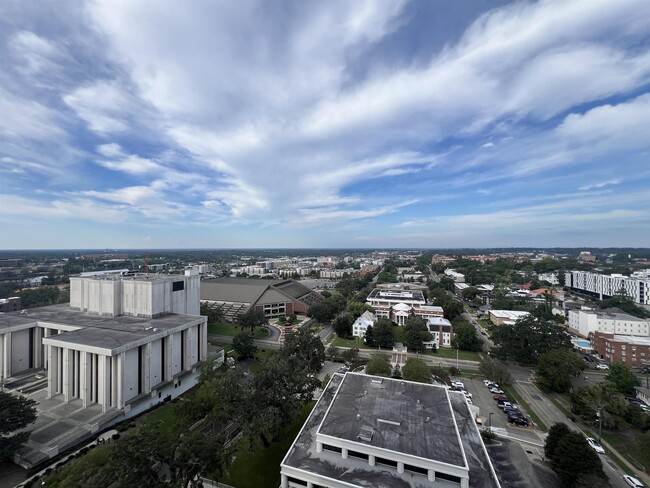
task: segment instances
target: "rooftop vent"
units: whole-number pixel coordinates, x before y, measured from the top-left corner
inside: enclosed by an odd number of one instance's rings
[[[401,424],[399,421],[395,421],[379,418],[376,420],[380,423],[388,424],[398,426],[402,425]]]
[[[360,429],[360,431],[357,437],[357,439],[367,442],[371,442],[374,431],[370,429]]]
[[[382,384],[383,383],[383,379],[379,378],[375,378],[377,379],[371,379],[372,383],[378,384]]]

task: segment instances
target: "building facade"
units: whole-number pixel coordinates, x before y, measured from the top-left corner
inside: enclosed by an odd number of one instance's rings
[[[427,319],[427,326],[433,337],[432,341],[429,343],[425,343],[426,348],[432,348],[435,343],[435,347],[451,347],[451,342],[453,338],[453,326],[449,320],[441,317],[435,317]]]
[[[565,286],[577,290],[588,292],[596,295],[601,299],[615,295],[618,291],[623,290],[635,303],[643,305],[650,305],[650,269],[645,271],[637,272],[628,277],[620,274],[605,275],[586,271],[571,271],[565,273]]]
[[[643,337],[650,337],[650,319],[641,319],[625,313],[595,310],[580,310],[568,310],[568,326],[575,331],[584,337],[588,337],[592,334],[597,332],[621,335]]]
[[[376,288],[368,295],[366,303],[375,309],[375,315],[379,318],[387,318],[399,325],[404,325],[408,317],[413,314],[426,320],[435,317],[442,317],[444,313],[442,307],[427,304],[422,291],[418,290]]]
[[[352,332],[353,336],[362,338],[365,337],[366,331],[369,326],[373,326],[377,320],[377,318],[371,311],[366,311],[356,319],[352,326]]]
[[[497,325],[510,325],[514,324],[518,320],[526,317],[531,314],[528,312],[523,311],[501,310],[488,310],[488,318],[492,324]]]
[[[601,332],[595,332],[591,338],[591,344],[601,358],[606,360],[610,363],[624,363],[634,367],[643,367],[650,366],[650,337],[637,337]]]
[[[414,488],[430,488],[456,486],[463,488],[498,488],[500,485],[464,395],[439,386],[351,373],[334,375],[281,463],[281,488],[311,487],[346,488],[407,486]]]

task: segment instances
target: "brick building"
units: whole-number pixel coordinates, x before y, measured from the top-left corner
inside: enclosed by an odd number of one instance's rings
[[[641,367],[650,365],[650,338],[646,337],[638,337],[599,332],[594,332],[591,337],[591,344],[601,358],[606,360],[610,363],[625,363],[633,367]]]

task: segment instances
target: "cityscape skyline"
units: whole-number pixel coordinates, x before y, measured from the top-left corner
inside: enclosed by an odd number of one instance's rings
[[[650,3],[642,1],[609,2],[589,0],[528,2],[456,1],[281,3],[68,1],[0,3],[0,111],[6,115],[0,118],[0,223],[4,229],[0,249],[424,248],[635,247],[650,241],[650,144],[645,127],[650,126]]]

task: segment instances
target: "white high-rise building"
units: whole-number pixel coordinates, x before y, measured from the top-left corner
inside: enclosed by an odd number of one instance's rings
[[[601,298],[614,296],[619,290],[624,290],[632,300],[638,304],[646,305],[650,305],[650,270],[639,271],[629,276],[618,274],[607,275],[584,271],[570,271],[565,273],[565,286],[571,288],[596,294]]]

